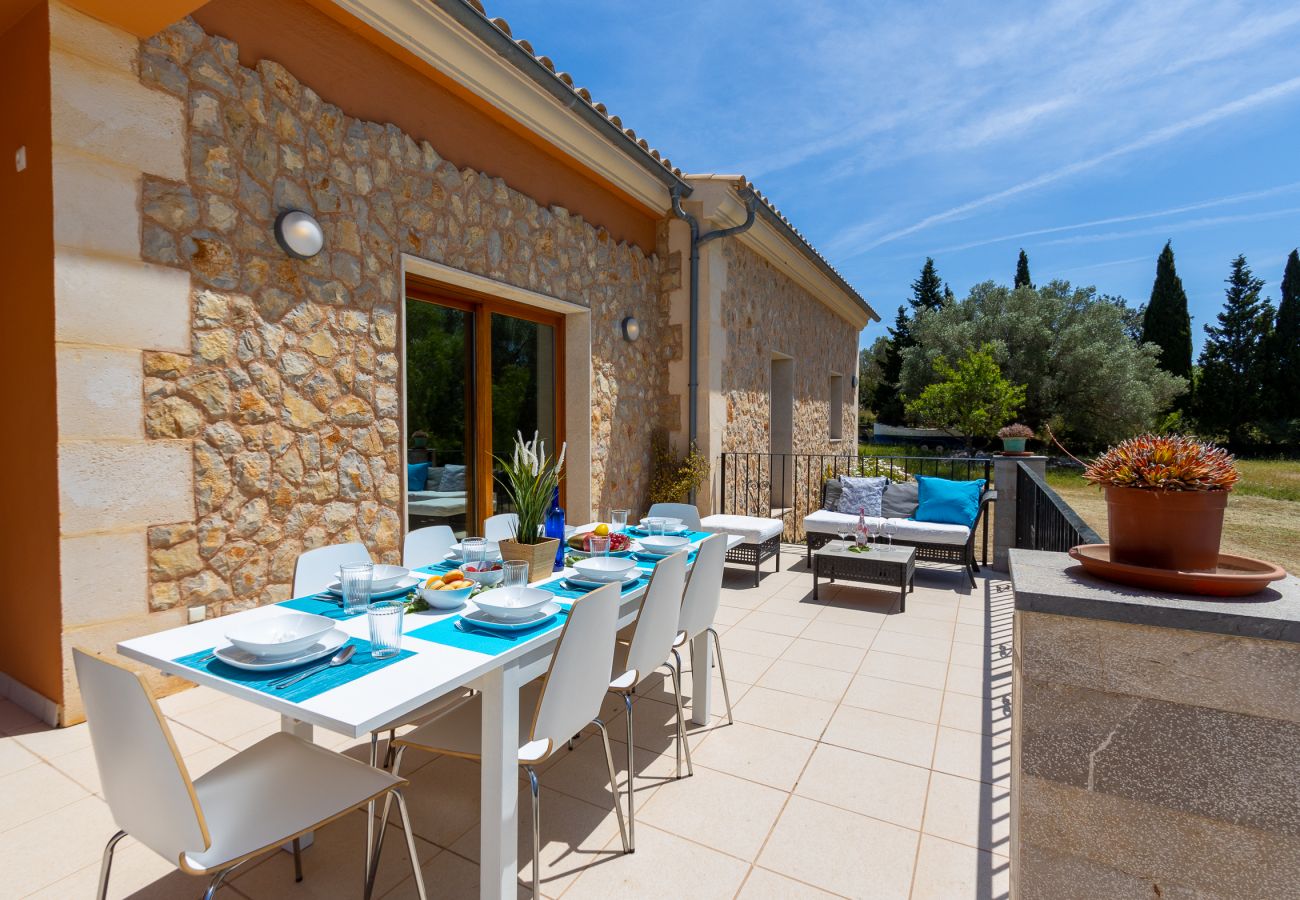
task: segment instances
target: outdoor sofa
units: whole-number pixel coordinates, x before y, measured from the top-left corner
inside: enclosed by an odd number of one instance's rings
[[[889,521],[893,526],[892,544],[916,547],[916,560],[959,564],[964,567],[973,588],[979,567],[975,553],[975,536],[981,521],[987,513],[988,504],[996,499],[996,492],[981,481],[977,508],[968,524],[917,520],[919,483],[914,480],[898,483],[882,478],[885,482],[879,516],[867,516],[874,523]],[[843,484],[838,477],[822,483],[820,508],[804,518],[807,564],[812,568],[812,553],[840,535],[854,530],[858,522],[858,511],[841,510],[840,498]],[[931,479],[936,482],[956,483],[945,479]]]

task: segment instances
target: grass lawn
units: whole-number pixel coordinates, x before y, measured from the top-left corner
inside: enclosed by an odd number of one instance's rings
[[[1300,460],[1237,460],[1242,476],[1229,499],[1225,517],[1222,547],[1224,552],[1264,559],[1279,564],[1293,574],[1300,573]],[[1053,488],[1104,540],[1107,535],[1107,517],[1104,497],[1098,488],[1087,483],[1078,474],[1064,470],[1049,470],[1048,481]]]

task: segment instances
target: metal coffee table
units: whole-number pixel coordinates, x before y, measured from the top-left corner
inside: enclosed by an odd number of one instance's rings
[[[905,611],[906,595],[912,588],[916,548],[908,546],[867,545],[868,549],[859,552],[849,549],[855,545],[847,541],[831,541],[813,553],[814,601],[818,598],[818,579],[822,579],[885,585],[898,588],[900,592],[900,612]]]

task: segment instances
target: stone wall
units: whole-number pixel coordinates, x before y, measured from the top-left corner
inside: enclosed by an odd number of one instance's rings
[[[142,83],[177,97],[184,110],[185,172],[145,176],[141,190],[142,257],[151,264],[187,272],[192,280],[189,347],[143,355],[144,431],[149,440],[192,446],[194,515],[152,522],[148,532],[149,606],[155,610],[206,602],[214,614],[287,597],[297,554],[326,543],[361,539],[378,560],[398,561],[402,530],[400,315],[403,293],[400,254],[409,254],[588,307],[592,310],[592,497],[600,506],[637,503],[644,494],[646,447],[658,413],[665,325],[658,292],[657,261],[560,208],[543,208],[498,179],[443,161],[432,134],[417,140],[393,127],[349,118],[272,60],[243,68],[235,45],[185,20],[142,44],[139,69]],[[325,228],[325,250],[309,261],[290,259],[273,240],[273,219],[286,207],[310,210]],[[631,313],[642,321],[643,339],[630,345],[618,335],[618,321]]]
[[[770,385],[773,352],[794,358],[794,453],[856,452],[856,392],[850,380],[856,374],[858,331],[736,238],[725,241],[726,283],[723,293],[722,323],[726,333],[726,355],[722,370],[727,412],[722,451],[769,451]],[[843,376],[842,441],[830,440],[828,379],[833,371]]]

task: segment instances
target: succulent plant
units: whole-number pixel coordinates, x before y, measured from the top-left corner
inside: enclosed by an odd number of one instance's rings
[[[1034,437],[1034,433],[1032,429],[1022,424],[1017,423],[1005,426],[997,432],[997,437],[1002,438],[1024,438],[1026,439]]]
[[[1092,484],[1164,491],[1229,491],[1239,478],[1232,455],[1222,448],[1182,435],[1156,435],[1148,433],[1124,441],[1110,448],[1087,467],[1083,477]]]

